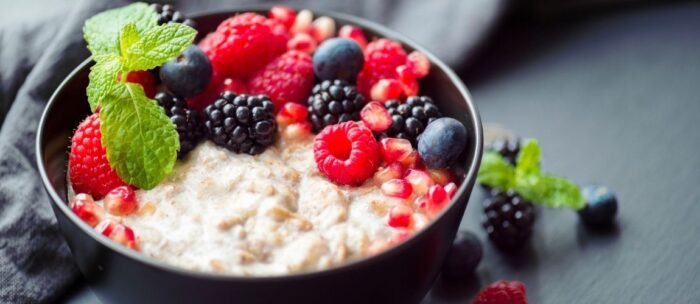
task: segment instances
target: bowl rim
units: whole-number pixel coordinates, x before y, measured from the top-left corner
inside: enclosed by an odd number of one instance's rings
[[[464,179],[447,206],[420,231],[412,235],[406,240],[375,255],[365,257],[323,270],[279,275],[247,276],[191,270],[169,264],[148,256],[140,252],[136,252],[118,244],[98,233],[71,211],[68,203],[64,201],[52,186],[43,164],[44,146],[42,142],[46,120],[56,103],[58,96],[65,90],[67,85],[93,61],[91,56],[79,64],[58,86],[49,99],[42,114],[38,125],[35,145],[36,160],[39,172],[45,189],[48,193],[54,205],[85,233],[104,246],[121,255],[162,271],[184,276],[201,279],[231,282],[266,282],[271,283],[297,279],[313,279],[347,271],[355,267],[371,263],[375,260],[390,257],[416,241],[418,237],[439,221],[447,211],[457,207],[456,201],[464,195],[471,180],[475,181],[483,151],[483,133],[482,124],[478,110],[468,90],[464,84],[451,68],[430,52],[411,39],[391,29],[373,21],[352,15],[338,12],[307,8],[302,8],[312,11],[315,15],[328,16],[346,23],[370,30],[378,34],[382,37],[387,37],[426,55],[433,66],[437,66],[442,70],[459,92],[469,111],[468,116],[473,123],[474,137],[473,157],[467,161],[467,171]],[[232,15],[244,12],[258,12],[267,11],[274,5],[253,5],[234,8],[201,11],[189,15],[193,19],[215,15],[228,14]],[[299,11],[298,7],[291,5],[289,6]]]

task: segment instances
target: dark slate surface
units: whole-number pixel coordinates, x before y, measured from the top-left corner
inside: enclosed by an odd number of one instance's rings
[[[596,182],[610,186],[618,193],[621,212],[617,229],[605,232],[591,232],[582,227],[573,211],[540,209],[535,234],[529,247],[514,256],[503,255],[486,244],[485,258],[474,277],[461,282],[439,282],[424,303],[467,303],[480,287],[496,279],[517,279],[526,282],[530,303],[700,303],[700,244],[697,237],[700,232],[700,159],[697,155],[700,141],[700,3],[677,3],[668,5],[631,8],[616,12],[540,24],[510,22],[502,27],[470,68],[463,73],[486,122],[499,122],[523,136],[539,138],[544,151],[544,169],[583,183]],[[476,189],[462,227],[477,232],[484,241],[486,237],[478,224],[483,193]],[[66,303],[92,303],[97,299],[80,285]]]

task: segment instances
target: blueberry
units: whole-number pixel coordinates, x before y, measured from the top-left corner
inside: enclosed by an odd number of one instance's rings
[[[189,45],[191,46],[176,58],[164,64],[160,69],[160,78],[170,92],[179,97],[187,97],[196,95],[202,92],[206,87],[211,79],[212,69],[210,62],[206,55],[196,45]]]
[[[483,247],[479,239],[474,233],[467,231],[459,231],[454,241],[451,249],[442,267],[442,271],[445,276],[452,278],[457,278],[464,277],[472,273],[480,262],[483,256]]]
[[[467,140],[467,133],[464,125],[455,119],[447,117],[443,117],[429,123],[419,138],[418,145],[418,151],[421,158],[426,166],[432,169],[447,168],[456,160],[465,148]]]
[[[343,38],[333,38],[325,41],[318,47],[313,57],[313,65],[315,74],[321,81],[328,80],[335,80],[337,79],[344,80],[350,83],[355,83],[356,78],[363,66],[364,62],[364,56],[362,51],[358,44],[351,39]]]
[[[615,219],[618,207],[617,200],[613,192],[606,187],[597,185],[590,185],[582,188],[582,193],[587,202],[585,207],[579,211],[579,215],[582,221],[587,225],[594,228],[603,228],[611,225]]]

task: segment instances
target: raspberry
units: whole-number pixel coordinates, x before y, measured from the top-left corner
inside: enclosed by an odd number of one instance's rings
[[[126,81],[132,83],[141,85],[143,89],[146,96],[152,99],[155,95],[156,91],[156,80],[152,73],[148,71],[132,71],[128,72]],[[121,79],[121,75],[117,75],[117,80],[120,81]]]
[[[370,130],[358,123],[353,121],[349,121],[343,123],[332,125],[327,127],[317,135],[313,146],[314,156],[318,169],[332,181],[338,184],[345,185],[358,185],[374,175],[381,161],[379,147]]]
[[[187,99],[187,103],[189,107],[197,111],[202,111],[207,106],[213,103],[223,91],[231,91],[240,94],[244,94],[248,92],[246,85],[243,81],[231,78],[226,78],[218,72],[214,71],[213,70],[210,82],[203,92],[198,95],[188,98]]]
[[[252,13],[244,13],[227,19],[220,24],[215,32],[209,34],[199,43],[199,47],[206,53],[210,60],[213,68],[227,77],[247,80],[258,70],[263,67],[274,58],[286,51],[286,38],[273,28],[265,17]]]
[[[473,304],[527,304],[527,301],[525,285],[519,281],[511,281],[499,280],[482,289],[473,302]]]
[[[114,188],[127,185],[110,166],[106,155],[106,151],[101,143],[101,137],[99,113],[95,113],[88,117],[79,125],[72,138],[71,143],[71,151],[69,157],[69,175],[73,190],[77,193],[84,193],[92,195],[96,199],[100,199]]]
[[[362,70],[358,76],[358,88],[361,93],[369,97],[373,86],[382,79],[391,79],[398,80],[398,74],[396,70],[398,67],[405,64],[408,56],[399,43],[392,41],[388,39],[382,38],[368,44],[364,52],[365,58],[365,63]]]
[[[275,109],[279,111],[286,102],[304,103],[310,94],[314,81],[313,66],[311,57],[307,54],[299,51],[292,50],[275,59],[254,75],[248,84],[248,88],[251,94],[263,94],[269,96],[275,105]]]

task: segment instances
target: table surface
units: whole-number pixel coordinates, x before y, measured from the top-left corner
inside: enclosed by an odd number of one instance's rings
[[[700,243],[696,237],[700,232],[700,159],[697,155],[700,147],[700,3],[682,3],[628,8],[618,11],[543,23],[508,21],[501,26],[473,64],[461,74],[473,94],[485,122],[500,123],[521,136],[538,138],[543,148],[543,166],[545,170],[566,176],[579,183],[601,183],[615,190],[621,203],[617,227],[607,232],[593,232],[584,228],[573,211],[540,208],[531,243],[517,254],[505,255],[491,246],[479,224],[480,205],[485,193],[476,188],[461,227],[476,232],[485,243],[485,257],[474,276],[458,282],[439,279],[424,303],[467,303],[482,286],[497,279],[514,279],[526,282],[528,297],[532,303],[700,303]],[[98,299],[81,283],[62,301],[68,303],[95,303]]]

